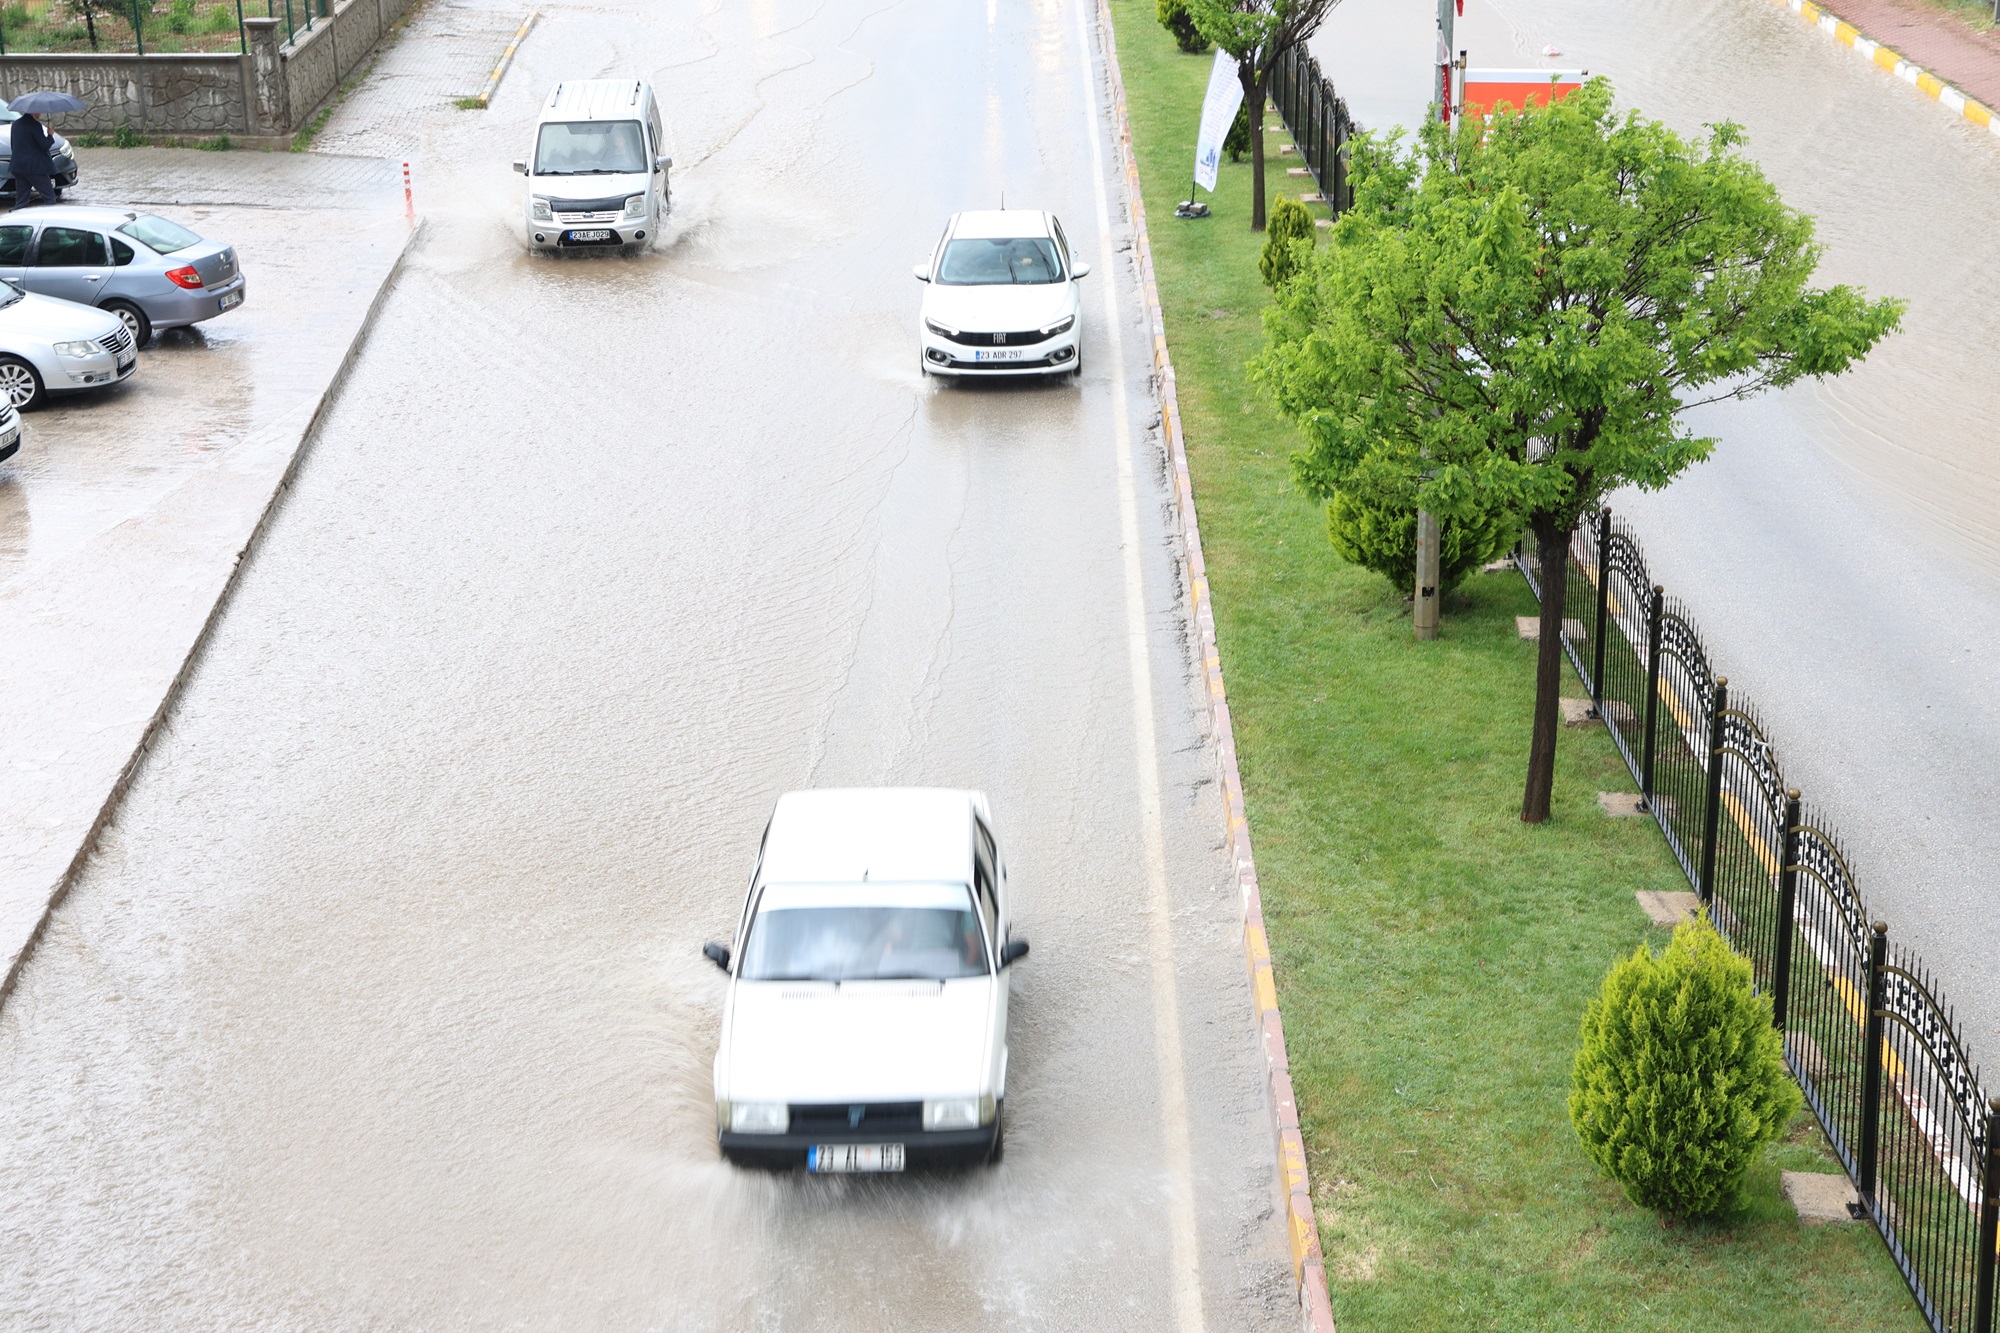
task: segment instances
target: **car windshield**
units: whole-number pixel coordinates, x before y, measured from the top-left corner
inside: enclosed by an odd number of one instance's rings
[[[141,215],[117,228],[118,231],[139,241],[158,253],[169,254],[198,243],[202,239],[199,235],[166,219],[150,215]]]
[[[534,171],[538,175],[632,174],[645,172],[644,136],[638,120],[549,123],[542,126],[538,139]]]
[[[968,894],[959,889],[956,903],[913,905],[813,905],[792,900],[762,908],[754,918],[739,977],[755,981],[945,980],[986,975],[988,970],[980,924]]]
[[[1063,281],[1063,273],[1053,239],[1043,238],[955,239],[946,246],[935,280],[946,285],[1045,284]]]

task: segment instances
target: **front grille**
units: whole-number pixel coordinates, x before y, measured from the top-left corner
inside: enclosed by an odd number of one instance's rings
[[[942,334],[947,340],[963,345],[984,347],[991,346],[1016,346],[1029,345],[1043,341],[1049,336],[1038,330],[1015,332],[974,332],[964,331],[954,334]]]
[[[628,196],[622,195],[592,199],[568,199],[551,197],[547,201],[552,209],[559,213],[592,214],[606,212],[616,213],[623,210]]]
[[[797,1135],[823,1134],[851,1134],[922,1133],[922,1102],[909,1102],[852,1104],[791,1104],[790,1109],[790,1132]]]
[[[105,338],[97,340],[97,344],[107,352],[115,356],[121,355],[132,346],[132,336],[129,330],[122,325]]]
[[[617,211],[579,212],[557,211],[554,218],[558,224],[567,226],[608,224],[617,220],[622,214]]]

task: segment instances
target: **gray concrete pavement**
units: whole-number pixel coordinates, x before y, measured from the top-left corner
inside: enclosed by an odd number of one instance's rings
[[[418,166],[429,227],[140,779],[0,1017],[0,1321],[31,1328],[1269,1329],[1297,1320],[1199,678],[1189,657],[1145,355],[1112,159],[1090,110],[1077,3],[549,7],[489,113],[436,112]],[[1016,975],[1005,1163],[959,1177],[818,1181],[740,1173],[715,1160],[708,1081],[722,986],[697,949],[729,931],[770,801],[797,785],[886,782],[977,784],[992,794],[1032,955]],[[997,201],[1054,207],[1094,272],[1081,384],[948,387],[918,375],[910,268],[952,209]],[[617,71],[652,77],[675,124],[678,211],[668,245],[642,259],[535,260],[521,250],[513,157],[550,82]]]
[[[1722,442],[1715,455],[1663,492],[1613,497],[1644,538],[1655,577],[1692,603],[1718,669],[1760,707],[1788,776],[1849,845],[1870,909],[1932,964],[1990,1072],[2000,1055],[2000,752],[2000,453],[1990,441],[2000,397],[1989,363],[2000,334],[2000,248],[1990,218],[2000,187],[2000,147],[1990,135],[1813,32],[1782,7],[1759,0],[1708,0],[1672,7],[1589,5],[1572,0],[1469,0],[1460,42],[1475,65],[1580,66],[1612,77],[1623,100],[1690,133],[1726,117],[1748,129],[1748,148],[1792,205],[1816,216],[1826,252],[1819,277],[1909,300],[1906,328],[1846,377],[1749,402],[1705,409],[1693,420]],[[1390,0],[1345,0],[1314,48],[1361,120],[1383,125],[1421,114],[1434,19]]]
[[[77,201],[156,207],[197,230],[236,244],[250,283],[244,306],[204,325],[158,334],[131,380],[108,391],[64,397],[25,418],[23,449],[0,467],[0,737],[0,913],[0,978],[10,974],[191,648],[409,231],[385,164],[367,160],[161,150],[83,150]]]

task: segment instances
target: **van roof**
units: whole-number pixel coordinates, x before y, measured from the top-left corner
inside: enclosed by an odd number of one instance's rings
[[[967,211],[958,214],[953,236],[971,239],[1006,239],[1030,237],[1046,237],[1052,235],[1048,214],[1039,210],[1012,209]]]
[[[766,834],[760,877],[764,883],[938,882],[969,883],[972,877],[972,817],[987,808],[983,793],[956,789],[826,789],[787,793],[778,800]]]
[[[563,81],[557,84],[547,98],[541,113],[543,119],[558,118],[578,120],[613,119],[631,119],[641,115],[647,89],[644,81],[631,79]]]

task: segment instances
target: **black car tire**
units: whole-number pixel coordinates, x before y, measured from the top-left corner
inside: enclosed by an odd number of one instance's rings
[[[117,316],[132,335],[135,349],[144,347],[151,338],[153,331],[150,320],[141,309],[132,303],[120,300],[104,302],[100,308]]]
[[[1004,1111],[997,1111],[994,1137],[987,1161],[988,1165],[997,1165],[1003,1160],[1004,1152]]]
[[[31,363],[11,355],[0,355],[0,392],[8,393],[18,411],[25,412],[37,409],[46,404],[47,394],[42,379]]]

